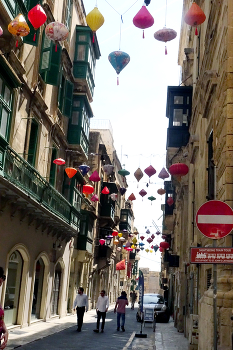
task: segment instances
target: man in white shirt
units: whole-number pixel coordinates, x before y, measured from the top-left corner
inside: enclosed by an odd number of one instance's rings
[[[79,287],[78,292],[74,301],[73,307],[74,311],[77,310],[77,331],[80,332],[81,332],[81,330],[83,322],[83,318],[85,310],[86,307],[86,313],[88,310],[88,299],[87,295],[83,293],[84,291],[85,290],[81,287]]]
[[[104,289],[100,292],[100,296],[98,298],[96,306],[97,316],[97,326],[95,330],[93,330],[94,332],[99,333],[100,318],[101,319],[102,317],[101,333],[105,332],[104,331],[105,320],[106,316],[106,312],[108,311],[109,305],[109,298],[104,294],[106,294]]]

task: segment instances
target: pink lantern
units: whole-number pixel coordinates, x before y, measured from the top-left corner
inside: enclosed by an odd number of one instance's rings
[[[4,35],[3,34],[3,30],[1,26],[0,27],[0,36]]]
[[[98,196],[96,194],[91,197],[91,201],[96,202],[100,201],[99,200]]]
[[[103,166],[103,168],[104,172],[108,175],[111,175],[113,171],[114,167],[114,166],[110,164],[107,164]]]
[[[63,41],[66,40],[69,34],[69,31],[67,27],[63,24],[59,22],[51,22],[46,26],[45,31],[46,36],[56,44],[55,51],[57,51],[57,45],[59,41]]]
[[[149,177],[149,178],[155,174],[156,172],[156,171],[153,166],[150,165],[150,166],[145,169],[144,171]],[[150,183],[150,180],[149,181]]]
[[[58,159],[54,159],[53,162],[54,164],[59,165],[64,165],[65,164],[65,160],[64,160],[60,158],[56,158]]]
[[[156,235],[160,235],[161,233],[162,232],[158,231],[157,230]]]
[[[176,38],[177,34],[177,32],[175,30],[164,27],[165,28],[161,29],[154,33],[154,38],[159,41],[162,41],[166,43]],[[167,48],[165,44],[165,55],[167,55]]]
[[[133,251],[133,248],[127,248],[128,251]]]
[[[95,170],[89,178],[89,180],[95,182],[99,182],[100,180],[100,178],[98,172]]]
[[[147,240],[148,243],[150,244],[153,240],[149,237]]]
[[[164,180],[165,178],[169,178],[170,175],[169,174],[164,167],[163,167],[159,174],[158,173],[158,177]]]
[[[116,193],[112,193],[110,196],[113,201],[116,201],[118,196]]]
[[[105,242],[105,240],[104,239],[100,239],[99,242],[102,246]]]
[[[143,39],[144,37],[144,29],[151,27],[154,23],[154,19],[150,13],[145,6],[142,6],[142,7],[139,11],[135,16],[133,19],[133,24],[137,27],[141,29],[143,29]]]
[[[167,200],[167,204],[170,206],[172,206],[174,202],[173,198],[171,197],[170,196]]]
[[[139,193],[143,198],[147,193],[143,188]]]

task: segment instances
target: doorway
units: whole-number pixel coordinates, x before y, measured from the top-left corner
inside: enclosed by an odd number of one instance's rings
[[[36,263],[35,280],[34,284],[33,297],[32,307],[31,316],[31,320],[39,319],[40,318],[41,304],[43,287],[44,273],[45,266],[43,261],[41,257]]]
[[[57,315],[59,314],[58,310],[59,304],[60,286],[61,282],[61,275],[62,271],[61,266],[59,263],[56,265],[55,274],[53,288],[52,301],[51,310],[51,314],[53,315]]]

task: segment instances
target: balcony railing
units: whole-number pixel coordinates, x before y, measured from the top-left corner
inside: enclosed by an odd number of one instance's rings
[[[68,201],[45,180],[33,167],[9,147],[6,150],[5,158],[5,162],[3,172],[5,178],[19,188],[25,193],[41,204],[45,207],[50,211],[58,216],[63,220],[74,228],[78,227],[80,221],[81,215]]]

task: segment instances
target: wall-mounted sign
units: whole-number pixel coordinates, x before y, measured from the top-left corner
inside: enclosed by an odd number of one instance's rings
[[[206,248],[202,247],[204,248],[191,248],[191,263],[200,264],[233,264],[233,248],[226,248],[228,247],[220,248],[212,248],[210,247]]]

